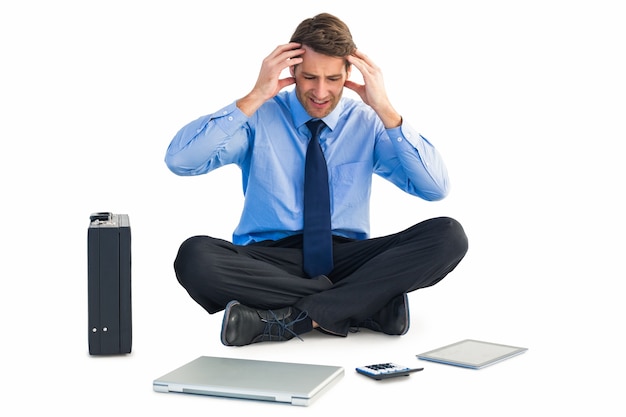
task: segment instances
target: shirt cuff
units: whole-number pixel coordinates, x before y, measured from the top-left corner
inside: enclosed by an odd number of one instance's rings
[[[242,125],[248,121],[249,117],[236,106],[236,102],[234,102],[216,112],[212,116],[217,126],[227,134],[227,135],[232,136]]]
[[[403,124],[398,127],[390,129],[387,129],[387,133],[391,141],[394,142],[394,146],[406,147],[410,145],[413,148],[419,151],[423,149],[423,137],[414,129],[407,123],[403,122]]]

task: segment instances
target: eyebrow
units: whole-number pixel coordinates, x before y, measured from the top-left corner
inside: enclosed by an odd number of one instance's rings
[[[303,71],[302,74],[303,76],[314,77],[320,77],[316,74],[314,74],[306,72]],[[326,76],[326,78],[342,77],[343,74],[339,73],[341,74],[335,74]]]

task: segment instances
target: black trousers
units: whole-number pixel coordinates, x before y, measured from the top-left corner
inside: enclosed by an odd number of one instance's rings
[[[207,236],[197,236],[187,239],[181,246],[174,264],[177,279],[195,301],[211,314],[223,310],[228,302],[235,299],[248,306],[261,309],[277,309],[291,305],[305,312],[326,331],[345,336],[351,326],[372,316],[396,296],[436,284],[456,267],[468,251],[468,240],[462,226],[453,218],[441,217],[421,222],[399,233],[365,240],[356,240],[334,237],[333,253],[335,267],[328,277],[307,278],[302,269],[302,236],[294,236],[276,241],[266,241],[245,246],[235,245],[227,241]]]

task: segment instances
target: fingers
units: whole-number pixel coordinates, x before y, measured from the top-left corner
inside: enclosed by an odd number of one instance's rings
[[[363,80],[363,84],[359,84],[351,81],[345,83],[345,87],[349,88],[357,93],[365,103],[371,107],[376,111],[389,107],[389,101],[385,90],[383,77],[380,68],[365,54],[358,50],[356,50],[353,55],[347,57],[348,61],[358,69],[362,76]]]
[[[365,77],[371,74],[374,74],[380,71],[373,61],[365,54],[359,50],[356,50],[353,55],[347,57],[348,61],[356,67],[363,75]]]
[[[300,44],[294,42],[283,45],[278,45],[263,61],[260,72],[253,90],[253,96],[261,98],[264,101],[274,96],[283,88],[296,82],[292,77],[286,77],[282,79],[280,77],[284,69],[302,62],[300,55],[304,54],[304,49],[299,48]]]
[[[279,84],[279,90],[284,88],[290,85],[295,84],[295,78],[293,77],[285,77],[287,78],[280,79],[278,80]]]
[[[360,95],[360,94],[364,87],[364,85],[362,85],[350,80],[346,80],[344,84],[344,87],[354,91]]]
[[[302,58],[300,57],[306,50],[299,48],[300,44],[295,42],[292,42],[287,44],[278,46],[266,59],[269,65],[273,67],[278,67],[280,71],[290,66],[296,65],[302,62]]]

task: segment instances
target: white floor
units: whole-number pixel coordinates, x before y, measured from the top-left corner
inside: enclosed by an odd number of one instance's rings
[[[86,285],[81,269],[72,265],[48,275],[45,265],[32,265],[11,294],[3,293],[2,408],[18,410],[15,415],[36,415],[50,410],[106,416],[116,412],[122,415],[204,415],[221,411],[230,414],[293,415],[297,413],[338,413],[337,408],[349,412],[383,412],[407,410],[429,416],[471,413],[487,416],[514,415],[619,415],[623,412],[621,376],[626,369],[619,358],[624,340],[622,329],[624,311],[620,293],[603,288],[585,287],[567,279],[577,275],[576,269],[547,267],[545,271],[527,267],[505,268],[497,263],[480,262],[480,249],[473,250],[455,272],[437,286],[410,294],[411,332],[400,338],[363,331],[342,339],[315,333],[283,343],[267,343],[238,348],[222,346],[219,340],[221,314],[208,316],[188,298],[164,265],[167,250],[157,250],[154,266],[148,266],[146,251],[137,248],[134,265],[134,334],[133,353],[119,357],[90,357],[87,352]],[[152,392],[151,380],[200,355],[235,357],[339,365],[347,371],[341,381],[307,409],[276,404]],[[528,347],[528,353],[478,371],[419,361],[416,354],[467,338]],[[390,360],[410,366],[424,366],[424,371],[399,380],[376,382],[355,373],[356,366]],[[74,250],[56,248],[59,263],[82,263],[84,245],[76,244]],[[140,233],[160,235],[153,229],[134,228],[138,247],[144,239]],[[84,236],[82,228],[71,232],[79,242]],[[27,276],[39,276],[38,285],[26,283]],[[21,303],[10,300],[19,296]]]
[[[0,35],[4,39],[1,83],[2,193],[2,278],[0,282],[0,415],[28,416],[58,413],[70,415],[254,415],[401,413],[423,416],[479,415],[484,416],[623,415],[624,335],[624,178],[623,157],[626,67],[618,52],[626,35],[617,2],[530,1],[505,7],[503,2],[420,2],[409,11],[406,4],[335,0],[301,6],[288,1],[238,3],[238,7],[197,2],[108,2],[97,7],[81,2],[26,2],[0,6]],[[177,129],[191,119],[217,109],[247,92],[254,82],[261,60],[290,34],[298,21],[326,9],[349,21],[359,46],[383,68],[390,96],[406,118],[436,144],[448,163],[453,186],[451,196],[440,203],[422,203],[377,180],[373,186],[372,234],[390,233],[429,217],[449,214],[463,223],[471,242],[466,259],[440,285],[410,294],[412,329],[402,338],[363,332],[339,339],[312,332],[301,340],[228,349],[218,341],[222,315],[207,316],[187,295],[173,277],[172,262],[180,242],[195,233],[228,238],[238,219],[242,187],[235,167],[197,178],[174,177],[162,163],[166,146]],[[347,370],[343,379],[312,406],[304,407],[153,392],[151,380],[200,355],[238,357],[341,365]],[[129,214],[133,239],[133,354],[120,357],[89,357],[87,341],[87,225],[90,212],[107,210]],[[526,354],[479,371],[421,362],[414,355],[466,338],[527,347]],[[376,382],[355,373],[356,366],[385,361],[425,367],[424,371],[399,380]],[[242,35],[258,27],[262,15],[263,33],[243,40]]]

